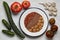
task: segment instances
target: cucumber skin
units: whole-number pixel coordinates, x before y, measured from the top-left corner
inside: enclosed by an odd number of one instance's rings
[[[10,25],[5,19],[2,19],[2,22],[8,30],[11,30],[11,26]]]
[[[3,33],[9,36],[14,36],[14,32],[12,32],[9,30],[2,30]]]
[[[21,38],[25,38],[25,37],[19,30],[15,24],[12,18],[11,12],[9,7],[7,3],[4,1],[3,0],[3,5],[5,9],[7,16],[9,22],[14,32]]]

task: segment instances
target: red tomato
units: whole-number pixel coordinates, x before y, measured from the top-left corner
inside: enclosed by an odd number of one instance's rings
[[[18,2],[14,2],[11,6],[11,9],[14,14],[18,14],[22,9],[22,5]]]
[[[24,1],[23,0],[22,5],[24,9],[28,9],[30,6],[30,2],[28,1]]]

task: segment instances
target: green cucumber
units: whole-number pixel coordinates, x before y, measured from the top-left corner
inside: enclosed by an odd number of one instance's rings
[[[5,19],[2,19],[2,22],[8,30],[11,30],[11,26],[10,25]]]
[[[12,18],[11,12],[8,4],[4,1],[3,0],[3,5],[5,9],[7,16],[9,22],[14,32],[21,38],[25,38],[25,37],[19,30],[15,24]]]
[[[9,30],[2,30],[3,33],[9,36],[14,36],[14,32],[12,32]]]

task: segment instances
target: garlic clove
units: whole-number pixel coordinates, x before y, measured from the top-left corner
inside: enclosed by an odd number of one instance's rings
[[[53,16],[57,16],[57,12],[53,12]]]
[[[49,7],[48,6],[43,9],[48,10],[49,10]]]
[[[38,3],[44,6],[44,7],[48,6],[44,3]]]
[[[53,13],[51,12],[49,12],[49,14],[51,17]]]
[[[52,11],[53,7],[52,6],[48,8],[48,11]]]
[[[51,6],[51,3],[49,2],[45,4],[49,7]]]
[[[57,9],[53,7],[52,10],[52,11],[57,12]]]
[[[56,16],[57,14],[57,12],[49,11],[49,15],[52,16]]]
[[[43,3],[38,3],[40,4],[44,6],[46,5]]]
[[[56,7],[56,3],[54,1],[51,5],[51,6]]]

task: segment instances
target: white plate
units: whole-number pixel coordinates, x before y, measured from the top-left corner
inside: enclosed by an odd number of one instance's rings
[[[20,24],[20,27],[24,33],[30,36],[35,36],[33,37],[41,35],[46,31],[48,24],[48,18],[45,12],[46,11],[44,11],[41,9],[36,7],[32,7],[28,9],[21,14],[19,22],[20,22],[19,26]],[[32,12],[36,12],[40,14],[43,18],[44,20],[44,24],[42,28],[39,32],[29,32],[25,26],[24,23],[25,17],[30,13]]]

